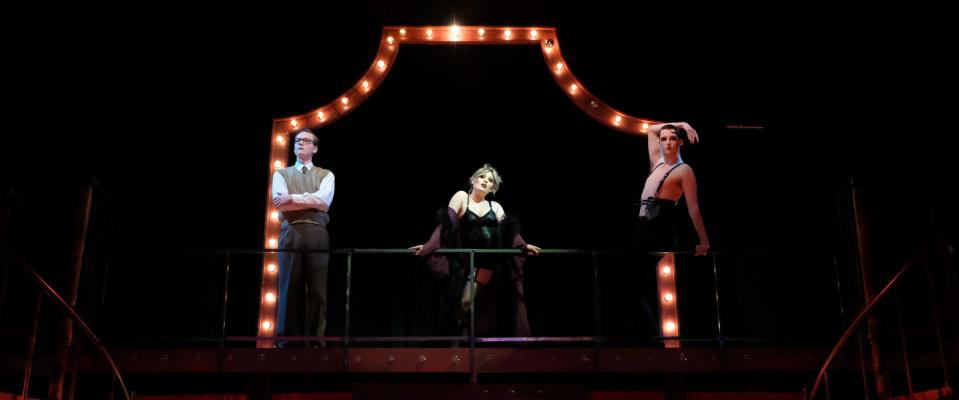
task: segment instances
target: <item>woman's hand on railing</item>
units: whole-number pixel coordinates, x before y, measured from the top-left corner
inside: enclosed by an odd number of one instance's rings
[[[537,246],[527,243],[524,247],[523,249],[526,253],[527,255],[532,256],[536,256],[540,254],[541,250],[542,249]]]
[[[418,256],[422,256],[426,254],[423,251],[424,245],[420,244],[421,245],[416,245],[408,248],[411,250],[414,250],[414,254]]]

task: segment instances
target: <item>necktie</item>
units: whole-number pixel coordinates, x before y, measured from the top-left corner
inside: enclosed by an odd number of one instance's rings
[[[303,166],[301,170],[303,174],[306,174],[308,170],[306,166]]]

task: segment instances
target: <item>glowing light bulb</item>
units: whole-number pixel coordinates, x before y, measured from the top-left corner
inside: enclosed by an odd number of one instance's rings
[[[276,264],[268,264],[267,269],[267,271],[271,273],[275,273],[277,271],[277,267]]]
[[[407,34],[407,33],[406,29],[400,29],[399,32],[400,35],[405,37]]]
[[[663,298],[665,302],[672,302],[674,297],[672,293],[667,292],[667,293],[664,294]]]
[[[578,89],[578,85],[574,84],[571,84],[569,88],[570,93],[573,94],[577,93]]]
[[[620,116],[616,116],[614,120],[614,124],[618,126],[622,124],[622,117]]]
[[[261,325],[262,329],[265,330],[271,330],[273,326],[271,321],[267,320],[264,320]]]
[[[270,215],[271,219],[275,221],[279,220],[279,215],[278,211],[272,211]]]
[[[276,135],[276,142],[281,145],[285,143],[285,140],[283,136],[282,135],[278,135],[277,137]]]
[[[291,125],[293,128],[297,128],[298,126],[298,121],[294,119],[295,120],[291,120]]]
[[[460,38],[461,30],[460,26],[454,25],[450,28],[452,39],[457,40]]]
[[[386,62],[383,60],[378,60],[377,63],[377,68],[381,70],[381,71],[385,70],[386,66]]]
[[[341,97],[340,102],[345,106],[349,104],[349,98],[345,97]]]
[[[362,83],[362,86],[365,91],[368,91],[370,87],[369,82],[366,80],[365,79]]]
[[[556,73],[559,73],[563,71],[564,67],[564,66],[562,63],[558,62],[555,65],[555,69]]]
[[[529,34],[530,38],[534,40],[537,39],[538,33],[536,30],[532,30],[528,32],[530,33]]]
[[[486,32],[484,28],[479,28],[477,31],[478,36],[482,38],[483,37],[484,37]]]
[[[276,298],[274,294],[271,292],[269,292],[265,294],[264,298],[267,303],[271,303],[275,302]]]
[[[669,266],[663,266],[661,270],[662,272],[662,274],[667,275],[671,273],[672,271],[671,267]]]
[[[387,40],[388,45],[393,45],[395,41],[395,38],[392,36],[388,36],[386,40]]]
[[[433,33],[432,29],[427,29],[426,32],[426,36],[431,39],[433,35]]]
[[[504,36],[507,40],[511,39],[512,35],[512,33],[510,29],[506,29],[504,32]]]
[[[670,333],[674,332],[676,328],[676,324],[672,321],[668,321],[664,326],[664,328],[665,332]]]
[[[283,162],[279,161],[281,160],[276,160],[274,163],[274,167],[278,169],[283,168]]]
[[[649,127],[649,123],[647,122],[643,122],[641,126],[641,131],[646,133]]]
[[[268,242],[270,248],[276,248],[277,246],[277,239],[273,238],[270,238]]]
[[[325,113],[322,111],[318,111],[317,114],[318,118],[322,121],[325,121]]]

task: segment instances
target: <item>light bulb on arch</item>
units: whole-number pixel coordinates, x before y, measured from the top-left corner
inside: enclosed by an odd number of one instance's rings
[[[669,321],[665,323],[664,328],[665,332],[671,333],[675,331],[676,327],[676,326],[675,322],[671,321]]]

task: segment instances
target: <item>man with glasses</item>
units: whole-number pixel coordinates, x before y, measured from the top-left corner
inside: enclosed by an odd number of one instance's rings
[[[327,292],[327,280],[329,261],[329,254],[309,250],[329,250],[329,237],[326,227],[329,220],[328,211],[334,195],[335,178],[332,172],[314,165],[312,159],[318,150],[318,138],[310,129],[301,129],[294,135],[293,150],[297,160],[293,166],[279,169],[273,174],[272,182],[273,203],[279,209],[282,222],[278,248],[293,252],[279,252],[278,257],[279,270],[278,277],[277,336],[324,336],[326,324]],[[288,343],[280,341],[277,346],[285,347]],[[322,346],[323,342],[314,342],[313,347]]]

